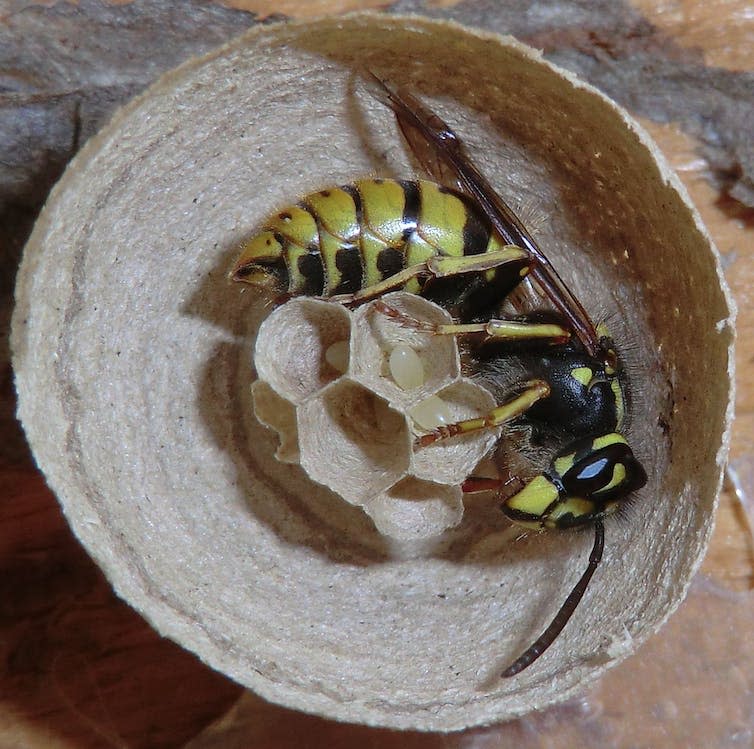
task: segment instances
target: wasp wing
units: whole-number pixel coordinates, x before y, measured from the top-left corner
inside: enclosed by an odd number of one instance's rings
[[[440,184],[457,189],[461,192],[467,193],[462,182],[442,152],[445,147],[452,147],[451,142],[457,141],[457,137],[450,127],[437,115],[406,91],[392,88],[385,81],[370,73],[368,81],[372,94],[394,112],[399,127],[413,154],[427,174]],[[437,147],[439,142],[446,144],[441,148]]]
[[[464,151],[463,144],[451,127],[434,112],[405,90],[394,87],[369,72],[369,80],[373,94],[393,111],[402,132],[412,151],[428,174],[443,184],[457,187],[476,202],[505,242],[526,249],[533,259],[531,274],[554,305],[568,320],[577,336],[590,354],[596,356],[599,351],[599,339],[594,325],[578,298],[571,292],[515,213],[474,165]]]

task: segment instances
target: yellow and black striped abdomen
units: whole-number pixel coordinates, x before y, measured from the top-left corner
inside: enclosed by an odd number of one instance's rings
[[[350,184],[327,189],[308,195],[298,203],[270,217],[264,224],[262,230],[243,245],[235,273],[237,279],[261,284],[260,275],[272,275],[277,285],[292,294],[334,295],[352,293],[380,282],[406,268],[420,264],[435,256],[459,256],[477,254],[501,248],[504,243],[492,230],[489,222],[466,197],[431,182],[384,179],[363,179]],[[406,290],[419,293],[423,278],[419,276],[406,283]]]

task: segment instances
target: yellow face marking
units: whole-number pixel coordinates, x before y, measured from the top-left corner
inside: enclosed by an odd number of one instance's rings
[[[592,369],[588,367],[577,367],[572,369],[570,373],[572,378],[574,379],[585,387],[588,387],[594,377],[594,373]]]
[[[557,458],[554,462],[554,468],[559,477],[564,476],[567,471],[573,466],[575,458],[575,453],[570,453],[570,454]]]
[[[598,494],[609,491],[623,482],[626,478],[626,471],[625,466],[621,463],[616,463],[613,469],[613,473],[610,482],[600,489],[594,492],[594,494]]]
[[[593,442],[593,450],[596,451],[602,448],[615,444],[628,444],[626,439],[621,435],[617,433],[610,433],[599,437],[595,438]]]
[[[464,204],[456,195],[441,190],[439,186],[431,182],[419,181],[420,195],[420,205],[418,225],[418,232],[439,254],[454,256],[462,256],[464,248],[463,229],[465,225],[467,216],[467,210]]]
[[[320,225],[329,233],[343,241],[353,240],[358,235],[360,228],[357,221],[356,208],[352,196],[343,189],[334,187],[307,196],[305,201],[315,214]]]
[[[401,242],[404,227],[403,220],[403,214],[405,206],[405,196],[403,188],[397,181],[388,179],[376,181],[368,179],[355,182],[355,186],[361,197],[363,214],[365,227],[388,246],[395,246]]]
[[[586,499],[579,497],[568,497],[555,506],[546,521],[546,526],[552,528],[557,527],[559,520],[564,516],[569,514],[576,518],[587,516],[595,512],[596,507],[594,503]]]
[[[558,498],[559,494],[557,487],[544,476],[540,475],[533,479],[519,492],[504,502],[508,507],[541,518],[549,506]]]

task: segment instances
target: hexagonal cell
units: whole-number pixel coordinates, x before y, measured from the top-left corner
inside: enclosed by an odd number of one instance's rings
[[[459,523],[463,514],[462,493],[460,487],[443,485],[429,481],[424,481],[410,476],[371,500],[365,509],[372,518],[378,530],[385,535],[400,540],[416,540],[436,536]]]
[[[394,405],[406,408],[424,399],[437,390],[448,385],[458,377],[460,372],[460,360],[454,336],[437,334],[415,329],[379,309],[383,304],[419,323],[453,323],[452,317],[440,307],[418,296],[402,292],[396,292],[384,296],[377,302],[373,302],[358,309],[354,312],[351,346],[352,357],[350,374],[355,379],[386,398]],[[423,383],[415,388],[405,389],[398,385],[390,370],[390,355],[397,347],[407,347],[418,354],[423,366]]]
[[[291,402],[277,394],[268,383],[257,379],[251,386],[254,411],[260,422],[277,433],[280,443],[275,453],[275,457],[281,462],[290,463],[299,463],[300,457],[295,408]]]
[[[463,508],[459,485],[493,445],[500,430],[487,430],[442,441],[414,451],[415,436],[432,428],[440,412],[448,423],[488,413],[495,405],[491,395],[477,384],[459,377],[460,363],[455,338],[410,326],[451,322],[447,312],[420,297],[396,292],[352,312],[332,302],[300,298],[292,300],[274,311],[259,333],[256,364],[261,378],[254,386],[254,407],[261,422],[277,431],[281,441],[277,456],[288,463],[298,460],[310,477],[334,491],[350,503],[364,508],[382,533],[403,540],[434,536],[459,521]],[[390,309],[378,309],[384,302]]]
[[[311,478],[337,492],[350,503],[362,506],[375,495],[387,489],[402,478],[409,469],[411,436],[404,416],[389,406],[385,400],[361,385],[343,377],[297,408],[297,415],[301,464]]]
[[[277,393],[295,404],[299,403],[342,375],[336,360],[331,356],[333,344],[350,341],[351,322],[349,312],[337,303],[302,297],[293,299],[273,311],[260,327],[255,348],[254,361],[260,379],[268,383]]]
[[[460,484],[493,447],[500,436],[501,428],[479,430],[464,435],[440,440],[428,446],[415,448],[412,458],[412,475],[432,481],[450,484]],[[450,419],[450,423],[480,416],[490,412],[497,405],[490,392],[468,378],[463,378],[429,398],[438,401]],[[411,416],[425,405],[426,400],[407,412],[412,422],[412,427],[417,434],[427,433],[430,429],[420,427]],[[423,424],[430,425],[424,416]],[[436,406],[430,413],[438,410]]]

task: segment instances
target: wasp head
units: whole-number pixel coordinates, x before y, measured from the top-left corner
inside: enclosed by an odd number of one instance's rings
[[[616,510],[632,493],[645,485],[647,478],[645,471],[622,435],[614,432],[597,437],[589,437],[576,440],[557,453],[547,470],[527,483],[523,489],[505,501],[500,509],[510,520],[525,527],[562,529],[591,524]]]

